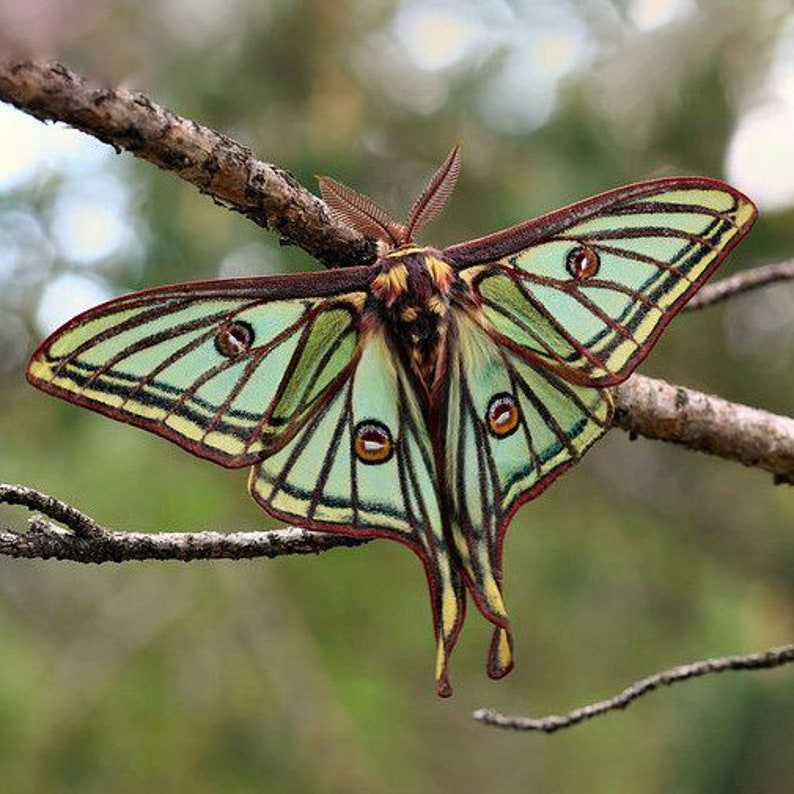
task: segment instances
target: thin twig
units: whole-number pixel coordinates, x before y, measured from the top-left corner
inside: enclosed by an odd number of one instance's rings
[[[794,279],[794,259],[742,271],[733,275],[705,285],[686,305],[685,310],[697,310],[726,300],[742,293],[770,285],[782,281]]]
[[[562,715],[555,714],[537,718],[518,716],[507,716],[493,710],[483,709],[474,712],[473,717],[484,724],[509,730],[553,733],[612,711],[622,710],[639,698],[659,688],[710,674],[731,671],[770,669],[794,662],[794,644],[770,649],[765,652],[708,659],[675,667],[649,676],[635,682],[614,697],[589,704]]]
[[[191,561],[203,559],[231,559],[270,558],[290,554],[314,554],[341,546],[351,547],[364,543],[368,539],[311,531],[296,526],[274,531],[224,533],[209,531],[182,533],[142,533],[114,531],[100,526],[94,520],[57,498],[21,485],[0,484],[0,503],[24,506],[31,510],[36,510],[63,525],[65,529],[37,515],[31,517],[26,533],[0,528],[0,554],[13,557],[68,560],[86,563],[118,562],[149,559]]]
[[[98,525],[92,518],[66,503],[56,498],[40,492],[26,486],[16,485],[0,484],[0,501],[7,504],[24,506],[31,510],[38,510],[53,519],[67,526],[77,537],[88,539],[100,539],[108,536],[108,531]]]

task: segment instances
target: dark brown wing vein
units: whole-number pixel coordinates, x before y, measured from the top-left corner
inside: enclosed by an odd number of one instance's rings
[[[316,384],[330,361],[336,353],[339,345],[344,338],[350,335],[354,335],[358,332],[351,324],[340,332],[336,339],[334,344],[329,344],[327,348],[316,364],[303,392],[303,397],[300,405],[305,406],[304,400],[313,392]],[[313,329],[318,315],[313,318],[311,329]],[[304,339],[299,344],[299,348],[304,346]],[[350,317],[355,317],[352,312]]]
[[[640,238],[649,237],[673,237],[682,239],[709,247],[715,247],[704,237],[670,227],[648,227],[619,227],[612,229],[601,229],[589,231],[581,231],[574,234],[561,233],[555,236],[555,240],[571,241],[573,242],[587,240]]]
[[[397,382],[398,394],[398,413],[400,421],[400,436],[399,454],[397,462],[401,488],[406,508],[406,515],[416,542],[423,542],[427,546],[435,547],[436,543],[435,535],[431,528],[430,516],[416,475],[410,450],[407,441],[410,432],[417,440],[422,437],[409,411],[405,409],[406,398],[404,385],[398,376]],[[417,444],[424,463],[429,472],[433,472],[433,462],[427,458],[422,444]],[[417,523],[409,496],[409,484],[413,491],[421,523]]]
[[[500,483],[487,437],[487,432],[483,427],[482,420],[477,414],[476,409],[471,398],[471,393],[466,383],[466,388],[468,399],[469,411],[476,439],[477,463],[479,472],[487,472],[488,478],[481,476],[479,478],[481,513],[480,519],[490,538],[492,537],[489,519],[491,514],[496,522],[501,523],[502,512]],[[492,506],[492,510],[488,509],[489,501]]]
[[[561,366],[568,367],[569,363],[565,358],[551,348],[543,338],[535,333],[522,319],[508,310],[505,306],[494,303],[483,297],[483,304],[498,313],[507,318],[522,330],[543,349],[545,350],[547,354]]]
[[[718,252],[713,264],[715,265],[724,257],[726,252],[720,253],[722,237],[735,225],[716,218],[704,231],[704,235],[709,241],[702,244],[702,250],[699,249],[699,256],[692,257],[692,261],[688,262],[687,272],[693,268],[695,264],[706,255],[708,249]],[[692,250],[697,248],[699,241],[698,236],[690,236],[690,241],[688,245],[683,246],[679,252],[671,259],[671,265],[674,265],[689,255]],[[715,238],[716,242],[711,242],[711,238]],[[678,272],[684,274],[679,267]],[[723,227],[719,232],[718,230],[721,225]]]
[[[200,322],[192,321],[170,327],[132,343],[98,367],[96,367],[82,386],[87,387],[92,385],[96,379],[108,372],[115,364],[138,351],[167,340],[175,338],[205,325],[215,324],[218,320],[226,317],[227,312],[212,314]],[[96,345],[119,335],[131,328],[136,328],[146,324],[149,320],[141,323],[137,317],[114,326],[106,331],[94,336],[73,350],[69,355],[60,362],[55,370],[55,377],[59,376],[63,367],[74,362],[87,350]],[[85,365],[80,365],[85,370]]]
[[[617,321],[603,310],[597,304],[578,289],[578,284],[572,285],[568,282],[561,282],[559,288],[574,299],[588,311],[599,319],[614,332],[625,339],[635,342],[637,341],[627,326]],[[607,280],[589,278],[584,286],[609,289],[628,295],[633,298],[637,298],[637,293],[628,288],[622,289],[623,285]],[[647,306],[656,306],[640,292],[640,302]]]
[[[151,387],[155,382],[156,376],[165,369],[203,344],[217,332],[212,328],[200,336],[191,340],[168,356],[156,367],[139,380],[138,384],[125,396],[125,402],[135,398],[144,387]],[[190,388],[178,391],[174,387],[164,383],[157,383],[157,388],[168,393],[172,392],[179,397],[172,404],[166,415],[159,423],[162,424],[164,419],[171,415],[177,410],[184,407],[185,403],[205,381],[230,365],[228,361],[223,361],[221,364],[202,374],[196,379]],[[157,402],[144,393],[143,403],[148,404]]]
[[[297,362],[305,351],[306,341],[313,328],[320,311],[315,311],[313,316],[306,322],[306,314],[290,328],[295,328],[302,322],[306,325],[301,334],[301,338],[298,342],[287,369],[287,373],[292,373]],[[252,431],[251,439],[261,434],[263,430],[272,420],[272,411],[264,411],[261,419]],[[290,377],[283,377],[270,405],[274,407],[279,404]],[[307,394],[311,394],[311,390],[307,387],[303,391],[301,399],[297,409],[300,413],[305,407],[305,402],[303,401]],[[321,360],[323,364],[327,363],[326,355],[332,356],[335,351],[335,346],[330,346]],[[349,363],[342,370],[334,380],[346,373],[351,372]],[[310,382],[312,388],[316,381],[316,377],[319,377],[319,372],[316,368]]]
[[[266,344],[255,348],[247,367],[224,402],[217,407],[213,419],[207,428],[204,435],[214,429],[220,419],[255,371],[261,359],[277,346],[305,321],[308,310],[308,306],[302,317]],[[205,342],[216,333],[217,323],[213,323],[213,327],[206,333],[188,343],[167,357],[147,375],[129,395],[127,399],[133,398],[146,384],[150,384],[160,372]],[[172,407],[168,415],[185,406],[188,401],[195,398],[195,393],[208,381],[225,370],[239,363],[239,359],[224,359],[218,364],[200,374],[189,388],[181,390],[179,398]],[[253,302],[223,316],[226,321],[258,303],[259,302]]]
[[[349,464],[351,487],[350,496],[352,515],[352,524],[357,527],[360,521],[359,514],[359,492],[356,459],[353,449],[353,444],[355,425],[352,407],[352,380],[355,376],[351,376],[351,385],[345,398],[347,406],[346,413],[346,418],[349,431],[351,448],[349,451]]]
[[[532,433],[523,411],[519,411],[519,420],[523,431],[526,444],[529,451],[532,465],[539,479],[543,476],[542,465],[539,454],[535,446]],[[500,353],[504,362],[511,384],[511,389],[513,396],[517,403],[519,402],[518,395],[518,390],[520,383],[523,383],[523,379],[518,376],[514,368],[503,351],[500,348]]]
[[[269,344],[260,348],[255,348],[255,352],[251,354],[243,372],[237,379],[226,397],[218,407],[212,419],[205,429],[203,437],[216,429],[223,416],[229,412],[232,404],[257,371],[262,361],[274,347]],[[238,360],[230,360],[217,365],[207,372],[205,376],[198,378],[189,391],[191,397],[200,387],[222,371],[238,363]],[[249,436],[246,442],[246,448],[250,447],[254,440],[255,428]],[[265,413],[266,406],[262,406],[262,413]]]
[[[562,338],[583,358],[589,361],[592,366],[600,367],[602,363],[596,355],[567,332],[546,308],[544,304],[538,300],[525,289],[519,278],[513,278],[514,284],[531,306],[542,315]],[[563,366],[568,366],[568,362],[549,347],[546,342],[525,323],[504,308],[486,300],[489,307],[502,314],[524,330],[549,353],[551,357]]]
[[[492,501],[496,521],[501,524],[502,510],[498,473],[496,470],[487,437],[487,431],[483,428],[482,421],[477,413],[465,373],[461,369],[460,373],[462,397],[459,418],[458,450],[460,455],[465,449],[462,436],[466,415],[471,421],[471,428],[474,435],[478,471],[480,475],[475,479],[480,491],[481,516],[482,525],[487,527],[489,514],[488,505]],[[458,465],[456,486],[458,494],[458,504],[465,509],[468,526],[472,525],[465,496],[467,488],[465,466]],[[469,533],[466,533],[467,545],[471,546]],[[489,484],[493,494],[492,500],[488,494]],[[481,475],[487,471],[489,480]]]
[[[609,418],[605,421],[600,420],[590,407],[585,404],[577,392],[564,379],[552,372],[548,371],[542,367],[533,367],[534,372],[545,380],[557,391],[562,393],[565,397],[576,405],[579,410],[598,426],[603,428],[609,425]],[[519,376],[517,381],[523,393],[535,404],[536,397],[525,381]],[[601,392],[600,387],[594,387],[595,391]],[[512,370],[512,364],[508,363]],[[565,435],[568,439],[567,432]]]
[[[612,290],[636,300],[649,308],[661,308],[659,305],[643,292],[632,288],[624,284],[607,279],[601,279],[593,277],[589,277],[586,282],[569,286],[571,282],[559,282],[557,286],[574,296],[574,290],[580,286],[594,287]],[[620,320],[616,321],[614,318],[610,318],[612,323],[617,323],[618,328],[620,325]],[[629,303],[626,307],[630,307]]]
[[[458,521],[463,526],[471,526],[471,520],[465,498],[466,486],[465,456],[466,452],[466,414],[467,388],[463,371],[459,367],[458,374],[460,381],[461,396],[457,408],[457,414],[458,430],[456,440],[457,462],[455,488],[457,493],[456,510]],[[482,477],[478,476],[475,481],[477,486],[482,493]],[[470,533],[465,533],[468,546]],[[478,442],[475,447],[480,447]],[[476,427],[474,431],[476,437]]]
[[[558,392],[562,392],[566,398],[575,404],[577,408],[598,426],[603,428],[609,425],[609,417],[606,421],[600,420],[595,412],[588,406],[583,401],[579,394],[562,378],[541,368],[535,368],[535,372],[553,386]],[[601,393],[603,389],[594,386],[594,390]]]
[[[734,198],[734,205],[730,210],[725,211],[705,206],[671,202],[637,201],[622,205],[615,206],[610,209],[609,214],[618,216],[640,214],[667,214],[705,215],[732,222],[732,213],[737,209],[737,203]]]
[[[270,499],[271,503],[279,491],[283,491],[288,477],[298,459],[303,453],[310,442],[328,408],[329,403],[326,402],[308,419],[302,430],[301,436],[295,444],[286,461],[274,479],[272,484],[273,488],[271,494]],[[348,383],[347,388],[351,388]]]
[[[106,375],[120,362],[139,351],[184,334],[188,330],[195,330],[195,324],[188,329],[181,327],[177,330],[170,329],[148,337],[132,344],[107,360],[100,366],[96,367],[83,384],[83,388],[91,388],[95,381]],[[191,339],[161,362],[157,367],[138,379],[135,387],[127,394],[126,399],[132,397],[146,385],[151,383],[155,375],[185,354],[202,344],[214,332],[213,328],[206,334],[201,336],[197,339]],[[165,392],[174,388],[163,383],[161,387]]]
[[[637,251],[619,248],[611,245],[600,243],[596,243],[590,246],[598,252],[604,253],[654,266],[659,270],[678,275],[679,273],[678,269],[672,265],[668,263]],[[688,248],[684,245],[684,249]]]
[[[572,459],[578,460],[579,454],[568,433],[560,425],[554,416],[523,379],[518,379],[521,390],[527,399],[531,403],[546,425],[556,437],[561,446],[567,450]],[[586,415],[592,416],[591,412],[585,408],[578,398],[574,399],[575,395],[562,380],[539,368],[535,371],[555,388],[565,393],[566,397],[573,400]]]
[[[349,429],[352,437],[351,419],[352,415],[352,380],[345,397],[345,405],[342,415],[333,432],[329,449],[326,453],[312,494],[306,518],[313,519],[329,477],[346,425]],[[351,487],[351,504],[354,520],[350,523],[355,527],[358,523],[357,518],[358,510],[357,499],[354,501]],[[353,471],[355,467],[354,457],[350,454],[350,467]],[[351,471],[351,482],[355,475]]]
[[[158,305],[112,326],[99,334],[95,334],[73,350],[69,358],[64,360],[56,371],[56,375],[60,374],[60,366],[72,359],[78,357],[86,350],[98,344],[122,333],[132,328],[136,328],[146,324],[152,320],[182,309],[189,305],[192,301],[188,299],[179,300],[174,298],[165,305]],[[164,339],[171,338],[195,327],[195,320],[172,327],[161,333],[169,333]],[[226,312],[220,312],[209,316],[208,322],[214,321],[225,316]],[[62,331],[80,326],[79,318],[75,318],[79,321],[67,324]],[[116,307],[116,311],[123,311],[127,306]]]

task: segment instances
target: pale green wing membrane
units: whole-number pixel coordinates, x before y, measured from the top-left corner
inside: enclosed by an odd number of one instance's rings
[[[676,179],[642,183],[607,193],[499,233],[448,248],[443,253],[473,290],[476,307],[456,311],[457,343],[449,355],[446,442],[446,487],[453,509],[452,536],[475,599],[484,615],[496,625],[489,661],[489,672],[498,678],[512,665],[510,634],[500,590],[502,538],[513,513],[521,503],[539,494],[553,479],[578,460],[605,431],[611,421],[611,400],[602,387],[625,379],[645,355],[669,319],[686,302],[751,225],[756,213],[750,201],[727,185],[704,179]]]
[[[389,536],[410,546],[423,559],[431,592],[438,645],[436,673],[438,692],[448,694],[447,661],[463,618],[463,585],[451,559],[444,533],[432,445],[412,382],[387,342],[383,329],[376,326],[362,338],[360,355],[349,375],[325,404],[303,426],[283,448],[269,456],[253,469],[249,485],[253,497],[271,514],[288,521],[300,520],[306,526],[360,536]]]
[[[548,369],[532,364],[511,349],[498,343],[470,316],[459,310],[455,318],[458,343],[451,352],[449,364],[449,391],[446,433],[446,481],[453,510],[452,537],[482,614],[497,625],[489,661],[489,673],[495,678],[510,670],[511,660],[507,618],[500,591],[502,535],[512,514],[522,502],[537,495],[555,477],[578,460],[605,431],[611,419],[611,401],[606,390],[572,384]]]
[[[365,338],[355,366],[328,401],[283,448],[260,463],[256,479],[252,481],[254,496],[271,510],[286,515],[364,530],[368,527],[389,530],[406,537],[414,537],[416,527],[423,524],[441,525],[431,449],[421,412],[412,388],[388,347],[381,331],[375,331]],[[390,489],[386,484],[405,483],[406,489]]]
[[[667,322],[693,294],[728,252],[750,228],[756,213],[752,203],[735,189],[713,180],[691,178],[653,181],[619,189],[489,237],[451,247],[445,253],[458,264],[462,275],[481,298],[484,315],[498,334],[530,357],[575,381],[608,384],[625,379],[645,355]]]
[[[349,292],[331,297],[277,298],[272,280],[264,278],[200,283],[155,289],[119,298],[74,319],[47,339],[31,358],[27,379],[43,390],[164,436],[200,456],[228,466],[244,466],[285,441],[326,397],[332,384],[349,369],[357,348],[359,318],[365,292]],[[289,289],[300,292],[301,279]]]

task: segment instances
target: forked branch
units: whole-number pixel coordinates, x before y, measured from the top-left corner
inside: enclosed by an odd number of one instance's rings
[[[177,560],[187,562],[205,559],[234,559],[271,558],[288,554],[316,554],[334,547],[360,545],[363,541],[327,533],[312,532],[296,526],[274,531],[220,533],[213,531],[181,533],[141,533],[114,531],[101,526],[90,517],[59,499],[22,485],[0,484],[0,503],[23,506],[38,513],[29,518],[27,531],[23,532],[0,526],[0,554],[13,557],[68,560],[85,563],[122,562],[136,560]]]

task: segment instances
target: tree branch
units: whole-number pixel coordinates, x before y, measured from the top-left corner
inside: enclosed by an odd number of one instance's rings
[[[326,266],[368,264],[375,260],[375,246],[349,227],[334,220],[322,201],[300,185],[289,171],[255,159],[251,151],[221,134],[182,117],[135,91],[92,87],[85,79],[58,62],[13,61],[0,64],[0,98],[41,120],[63,122],[112,146],[118,151],[125,150],[179,176],[226,208],[240,213],[262,227],[275,230],[283,242],[298,245]],[[794,277],[794,260],[742,272],[715,284],[706,285],[687,305],[686,310],[698,309],[742,292]]]
[[[732,671],[770,669],[794,662],[794,644],[777,648],[773,648],[761,653],[707,659],[669,669],[636,681],[617,695],[605,700],[594,702],[563,715],[550,715],[539,718],[516,716],[507,716],[493,710],[483,709],[474,712],[473,717],[484,724],[509,730],[553,733],[609,712],[624,709],[637,699],[659,688],[710,674]]]
[[[686,305],[685,310],[697,310],[716,303],[721,302],[745,292],[760,288],[778,282],[794,279],[794,259],[742,271],[731,276],[709,284],[703,287]]]
[[[635,373],[626,381],[613,389],[616,407],[614,424],[630,433],[631,437],[641,436],[677,443],[690,449],[712,454],[773,473],[776,483],[794,483],[794,419],[777,415]]]
[[[276,231],[281,241],[299,246],[327,266],[370,264],[375,258],[375,244],[332,218],[324,203],[300,185],[290,172],[255,159],[251,151],[217,132],[179,116],[141,94],[124,89],[97,88],[90,85],[81,77],[58,63],[19,61],[0,65],[0,98],[41,120],[64,122],[120,150],[125,150],[177,175],[214,199],[219,204],[242,214],[259,225]]]
[[[20,485],[0,484],[0,503],[23,506],[41,513],[66,527],[66,530],[36,514],[29,519],[27,533],[0,528],[0,554],[13,557],[68,560],[85,563],[119,562],[150,559],[190,561],[202,559],[232,559],[269,558],[289,554],[316,554],[334,547],[359,545],[367,541],[330,533],[314,532],[298,527],[291,527],[275,531],[222,533],[211,531],[183,533],[141,533],[113,531],[97,524],[93,519],[57,498]]]

